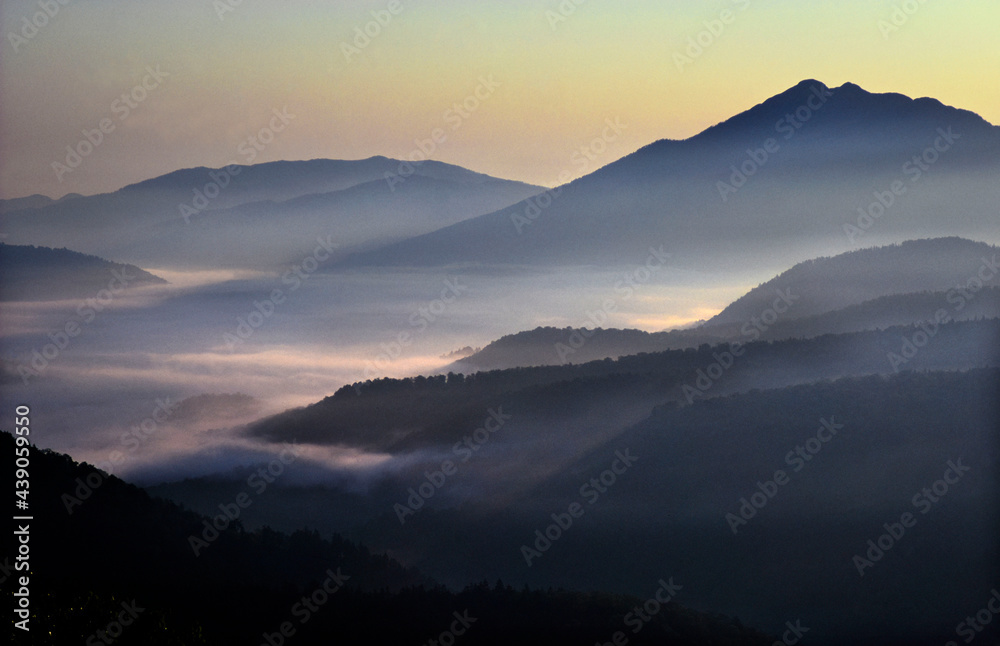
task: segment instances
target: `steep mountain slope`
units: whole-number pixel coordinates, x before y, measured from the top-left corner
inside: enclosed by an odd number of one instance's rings
[[[462,372],[583,362],[647,352],[694,347],[704,343],[813,337],[824,334],[869,330],[933,320],[941,309],[953,320],[1000,317],[1000,268],[996,264],[1000,248],[959,238],[937,238],[850,252],[830,258],[821,258],[800,263],[748,292],[708,321],[688,329],[651,333],[635,330],[583,330],[540,328],[503,337],[448,367],[449,371]]]
[[[781,340],[796,338],[811,338],[827,334],[840,334],[932,322],[938,309],[950,307],[949,294],[954,298],[958,291],[897,294],[882,297],[822,314],[787,320],[779,320],[762,331],[748,321],[739,326],[700,326],[696,328],[653,333],[630,329],[582,329],[545,327],[505,336],[489,344],[481,350],[450,364],[445,370],[464,374],[521,367],[585,363],[637,354],[698,347],[703,344],[718,344],[726,341]],[[985,318],[1000,318],[1000,287],[988,287],[976,293],[973,300],[956,301],[964,304],[960,312],[949,314],[954,320],[971,320]],[[581,340],[585,341],[577,349],[572,346]]]
[[[613,413],[627,411],[626,400],[646,417],[653,407],[670,401],[687,402],[755,388],[775,388],[850,375],[891,374],[904,369],[950,370],[1000,365],[1000,348],[996,343],[1000,320],[954,322],[934,327],[932,340],[920,341],[921,348],[907,348],[915,334],[928,335],[918,326],[899,326],[880,331],[821,336],[813,339],[747,343],[733,355],[734,346],[727,343],[684,350],[671,350],[579,364],[491,371],[466,376],[458,375],[377,380],[345,387],[318,403],[261,420],[247,428],[247,434],[277,442],[301,441],[401,454],[432,447],[449,448],[499,407],[516,419],[505,427],[502,443],[531,438],[540,424],[548,437],[565,432],[575,447],[588,440],[587,432],[611,433]],[[596,411],[604,411],[604,421],[594,418]]]
[[[465,576],[500,576],[533,584],[630,588],[663,571],[689,583],[694,603],[738,614],[743,620],[776,631],[799,618],[809,629],[809,644],[942,644],[955,637],[955,624],[986,603],[1000,562],[997,461],[1000,456],[1000,373],[993,371],[907,373],[886,377],[851,378],[774,390],[757,391],[658,410],[650,419],[596,447],[500,506],[492,507],[476,495],[449,511],[422,511],[402,526],[389,510],[359,534],[432,573],[453,571],[456,551],[468,554]],[[538,538],[573,501],[581,504],[585,513],[548,545]]]
[[[820,314],[888,295],[930,291],[947,291],[957,287],[979,291],[983,286],[1000,285],[1000,248],[980,242],[951,237],[945,238],[905,241],[901,244],[861,250],[800,263],[769,281],[755,288],[704,324],[705,329],[729,325],[742,325],[772,306],[777,294],[787,291],[795,300],[782,315],[786,320]],[[950,308],[949,301],[939,305]]]
[[[444,265],[471,262],[548,265],[593,263],[623,265],[640,261],[650,245],[664,245],[677,265],[713,269],[751,265],[781,266],[859,245],[945,235],[961,235],[997,242],[994,204],[1000,201],[1000,129],[972,113],[946,106],[933,99],[910,99],[898,94],[872,94],[852,84],[830,89],[818,81],[807,81],[685,141],[658,141],[579,180],[534,199],[356,258],[354,264],[412,266]]]
[[[307,531],[286,535],[269,530],[245,531],[236,516],[249,495],[219,503],[211,520],[149,496],[141,490],[60,454],[32,449],[27,452],[31,467],[30,571],[14,570],[10,556],[3,563],[3,598],[10,608],[18,607],[20,585],[27,589],[31,612],[28,633],[12,627],[5,629],[10,644],[61,645],[112,642],[125,645],[263,644],[422,643],[458,625],[467,644],[585,642],[621,631],[624,618],[642,599],[616,595],[516,590],[501,583],[470,585],[456,594],[394,561],[336,536],[326,539]],[[682,646],[705,643],[764,646],[774,640],[735,621],[669,604],[633,643],[663,643],[665,637]],[[16,440],[10,433],[0,433],[0,450],[13,456]],[[192,535],[206,540],[197,555],[192,548]]]

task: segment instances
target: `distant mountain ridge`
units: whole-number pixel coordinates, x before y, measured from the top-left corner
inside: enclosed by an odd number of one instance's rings
[[[1000,203],[1000,129],[971,112],[947,106],[933,99],[911,99],[899,94],[872,94],[851,83],[832,89],[817,81],[808,80],[686,140],[660,140],[536,200],[531,200],[354,258],[353,265],[439,266],[469,263],[546,265],[577,264],[628,265],[652,243],[665,245],[677,265],[706,268],[733,267],[734,260],[790,264],[805,259],[794,250],[810,249],[809,256],[828,255],[847,247],[955,234],[1000,243],[992,204]],[[861,235],[847,236],[845,225],[859,226]],[[873,204],[888,191],[887,207]]]
[[[941,115],[947,115],[951,126],[960,131],[992,130],[995,134],[997,128],[973,112],[944,105],[941,101],[930,97],[912,98],[893,92],[880,93],[868,92],[856,84],[849,82],[833,89],[818,80],[808,79],[771,98],[692,137],[691,141],[722,141],[748,133],[755,133],[775,124],[775,116],[785,120],[777,129],[780,135],[784,126],[798,129],[795,124],[813,119],[798,118],[808,113],[800,109],[805,106],[812,111],[815,118],[824,120],[824,126],[848,126],[846,132],[856,137],[878,134],[883,135],[870,142],[872,147],[882,147],[907,135],[907,129],[922,124],[932,130],[940,125]],[[835,98],[838,105],[836,111],[826,111],[822,103]],[[810,134],[804,130],[800,134]]]
[[[317,159],[302,161],[280,161],[215,168],[199,167],[179,170],[160,176],[125,186],[120,190],[125,192],[155,190],[187,190],[206,182],[209,173],[220,174],[230,169],[231,186],[243,192],[242,202],[254,200],[253,195],[262,194],[270,201],[282,201],[309,194],[334,192],[375,180],[385,180],[386,174],[398,174],[404,162],[379,155],[360,160]],[[407,168],[412,168],[412,176],[471,183],[483,183],[505,181],[460,167],[432,160],[408,163]]]
[[[3,279],[0,283],[0,301],[34,301],[94,297],[102,290],[108,290],[111,283],[116,289],[145,285],[162,285],[168,282],[133,265],[111,262],[101,258],[65,249],[11,245],[0,243],[0,273]]]
[[[58,199],[53,199],[44,195],[36,194],[20,198],[4,199],[0,199],[0,214],[22,210],[40,208],[48,205],[83,196],[76,193],[69,193]]]
[[[800,263],[747,293],[704,324],[703,329],[728,324],[742,324],[769,308],[779,290],[787,290],[797,299],[783,316],[788,319],[820,314],[888,295],[929,291],[947,291],[979,278],[981,268],[994,285],[1000,286],[1000,267],[997,263],[1000,247],[955,237],[904,241],[900,244],[857,250],[830,257],[824,257]]]
[[[47,203],[29,199],[4,207],[4,231],[9,243],[63,246],[149,265],[167,266],[170,262],[215,266],[206,246],[227,256],[223,266],[246,266],[262,260],[231,242],[248,239],[245,231],[208,241],[203,231],[177,229],[185,220],[257,203],[282,221],[289,200],[342,191],[368,183],[375,192],[380,179],[392,195],[409,182],[433,179],[481,192],[475,208],[458,204],[444,217],[427,217],[440,204],[401,200],[387,207],[391,214],[424,207],[423,226],[398,227],[399,220],[387,219],[382,235],[342,248],[343,257],[325,270],[362,266],[437,267],[456,265],[629,265],[652,244],[665,246],[675,266],[730,271],[749,261],[772,268],[862,245],[892,243],[915,238],[957,235],[1000,243],[993,206],[1000,201],[1000,129],[973,113],[927,98],[912,99],[897,93],[873,94],[850,82],[833,89],[816,80],[807,80],[685,140],[658,140],[567,185],[550,189],[497,179],[440,162],[415,162],[412,174],[400,174],[403,162],[382,157],[351,161],[321,160],[282,162],[219,169],[197,168],[180,170],[105,194]],[[269,262],[288,262],[302,251],[288,240]],[[289,219],[285,238],[299,231],[307,241],[319,234]],[[329,230],[350,213],[331,214]]]
[[[269,200],[248,202],[234,207],[207,210],[191,215],[187,226],[177,226],[176,221],[166,221],[149,228],[156,234],[156,246],[168,249],[182,249],[187,258],[210,259],[213,265],[239,267],[248,264],[245,247],[228,244],[235,234],[260,245],[254,261],[270,258],[275,262],[301,254],[302,241],[310,242],[317,236],[335,239],[340,254],[378,247],[451,224],[492,205],[512,203],[535,190],[516,183],[474,177],[472,183],[423,175],[413,175],[391,186],[383,177],[334,191],[302,195],[279,202]],[[120,255],[139,256],[147,253],[144,241],[122,249]]]
[[[603,328],[589,329],[542,327],[501,337],[475,353],[456,360],[441,371],[469,374],[484,371],[572,363],[577,364],[638,354],[699,347],[703,344],[715,345],[726,341],[808,339],[827,334],[841,334],[909,325],[922,321],[932,321],[935,313],[946,303],[949,292],[940,291],[888,295],[821,314],[788,320],[779,320],[762,331],[749,323],[727,329],[723,327],[700,327],[662,332],[648,332],[640,330]],[[971,320],[1000,317],[1000,286],[985,288],[959,312],[952,317],[957,320]],[[579,339],[585,339],[585,343],[577,349],[571,346]],[[744,330],[753,331],[750,335],[742,334]]]
[[[984,243],[954,237],[906,241],[898,245],[870,248],[802,262],[749,291],[709,320],[687,329],[658,332],[610,329],[580,330],[546,327],[507,335],[454,362],[446,370],[468,373],[484,370],[584,362],[648,352],[688,348],[728,341],[801,338],[878,329],[933,320],[941,308],[955,320],[1000,318],[1000,248]]]
[[[180,170],[124,187],[116,192],[58,201],[27,199],[9,204],[23,208],[4,212],[2,230],[8,243],[68,247],[84,252],[157,267],[259,267],[298,261],[306,248],[311,249],[317,236],[334,236],[344,252],[369,248],[427,232],[514,203],[545,190],[541,187],[491,177],[437,161],[405,163],[382,156],[359,160],[321,160],[276,162],[214,169],[202,167]]]

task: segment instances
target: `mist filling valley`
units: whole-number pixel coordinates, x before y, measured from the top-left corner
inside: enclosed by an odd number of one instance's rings
[[[513,595],[554,589],[642,598],[667,594],[735,643],[763,643],[804,620],[821,643],[940,643],[950,635],[955,608],[976,608],[996,583],[1000,453],[1000,239],[996,225],[1000,131],[976,115],[935,102],[808,80],[689,139],[657,141],[570,184],[549,188],[495,178],[452,165],[384,158],[269,163],[225,169],[184,169],[106,194],[2,203],[5,241],[0,247],[3,405],[12,409],[29,401],[46,463],[62,489],[48,498],[62,523],[120,504],[171,520],[170,532],[187,536],[162,548],[181,564],[210,553],[220,567],[272,543],[276,553],[351,553],[367,578],[358,606],[381,607],[383,593]],[[663,632],[694,629],[683,614],[661,625]],[[305,585],[275,563],[290,588]],[[798,127],[780,125],[804,109]]]

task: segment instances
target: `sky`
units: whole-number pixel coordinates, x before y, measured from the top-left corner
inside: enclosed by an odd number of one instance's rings
[[[106,192],[181,168],[315,158],[428,157],[504,178],[551,186],[588,173],[658,139],[685,139],[810,77],[834,87],[851,81],[870,91],[934,97],[1000,125],[1000,82],[981,73],[1000,68],[1000,48],[995,47],[1000,1],[727,0],[695,1],[665,0],[495,0],[418,2],[410,0],[43,0],[0,4],[0,198]]]

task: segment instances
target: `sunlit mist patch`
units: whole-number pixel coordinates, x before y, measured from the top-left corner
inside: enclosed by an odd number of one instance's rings
[[[264,278],[270,275],[266,272],[255,270],[241,269],[182,270],[159,268],[152,268],[147,270],[168,281],[173,289],[188,289],[218,284],[238,280],[252,280]]]
[[[639,316],[629,319],[625,327],[639,329],[652,332],[659,331],[688,328],[702,321],[707,320],[719,313],[720,310],[712,308],[693,308],[683,315],[645,316]]]

